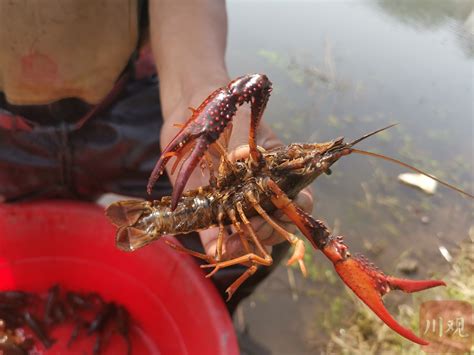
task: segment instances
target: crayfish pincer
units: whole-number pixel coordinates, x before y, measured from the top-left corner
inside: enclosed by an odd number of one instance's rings
[[[151,175],[148,186],[149,192],[171,157],[176,157],[175,168],[180,160],[184,160],[180,168],[172,196],[156,201],[121,201],[111,204],[106,211],[106,215],[117,228],[116,246],[125,251],[134,251],[167,234],[178,234],[202,230],[215,226],[219,227],[216,255],[212,256],[199,253],[166,240],[171,247],[205,260],[209,264],[202,266],[214,269],[207,277],[223,268],[238,264],[251,265],[227,290],[229,298],[261,265],[270,266],[273,260],[261,243],[249,221],[249,217],[259,215],[295,248],[288,264],[298,262],[302,272],[306,272],[303,260],[305,245],[299,237],[287,231],[274,221],[270,213],[278,208],[294,223],[315,249],[320,250],[333,264],[336,271],[347,286],[386,324],[399,334],[412,341],[424,345],[428,343],[396,322],[387,311],[381,297],[392,290],[415,292],[438,286],[445,285],[443,281],[402,279],[385,275],[363,257],[353,256],[344,242],[342,236],[333,236],[322,221],[317,220],[297,206],[292,200],[297,193],[321,175],[330,173],[330,167],[342,157],[354,153],[371,155],[404,165],[430,177],[472,198],[472,195],[451,186],[428,174],[395,159],[353,148],[361,141],[391,126],[372,132],[348,144],[341,138],[323,143],[292,144],[268,150],[258,147],[256,143],[256,130],[271,92],[271,82],[264,74],[251,74],[235,79],[225,87],[217,89],[196,109],[177,135],[164,150]],[[245,103],[250,104],[251,109],[248,158],[229,162],[223,143],[217,139],[232,128],[230,124],[239,106]],[[202,158],[209,159],[208,152],[211,147],[221,155],[218,168],[214,171],[211,164],[207,164],[211,178],[208,186],[184,192],[185,184]],[[223,246],[226,225],[234,225],[245,251],[244,255],[233,258],[223,255]]]

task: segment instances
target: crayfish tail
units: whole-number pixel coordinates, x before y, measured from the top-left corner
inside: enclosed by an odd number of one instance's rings
[[[113,203],[106,208],[105,214],[112,224],[118,227],[129,226],[134,225],[143,214],[144,211],[150,206],[150,202],[138,200],[125,200],[119,201]]]
[[[118,230],[116,236],[116,247],[121,250],[127,252],[131,252],[143,247],[147,245],[159,237],[154,237],[148,233],[141,230],[137,228],[131,227],[123,227]]]
[[[390,314],[386,308],[381,297],[392,289],[399,289],[406,292],[414,292],[442,285],[446,285],[442,281],[398,279],[393,277],[387,276],[380,271],[372,264],[362,257],[353,257],[349,255],[346,259],[341,259],[334,263],[336,271],[347,286],[388,326],[396,332],[407,339],[421,345],[428,345],[428,342],[417,336],[410,330],[399,324]]]
[[[119,250],[130,252],[138,249],[148,244],[159,237],[156,234],[140,225],[140,220],[145,217],[151,214],[153,209],[151,202],[147,201],[133,200],[125,200],[113,203],[105,209],[105,213],[111,223],[118,227],[116,235],[116,246]]]

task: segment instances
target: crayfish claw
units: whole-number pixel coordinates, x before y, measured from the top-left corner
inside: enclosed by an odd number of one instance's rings
[[[189,156],[183,163],[181,167],[174,185],[172,194],[171,209],[172,211],[176,209],[179,200],[185,188],[187,182],[209,146],[209,144],[206,139],[203,137],[199,138],[192,152]]]
[[[402,336],[412,341],[421,345],[428,345],[428,342],[417,336],[410,330],[399,324],[390,314],[386,308],[382,300],[382,296],[393,289],[399,289],[406,292],[415,292],[438,286],[445,285],[444,281],[428,280],[415,280],[401,279],[385,275],[380,271],[364,259],[359,257],[349,257],[340,260],[334,263],[336,271],[347,286],[389,327]]]
[[[153,186],[161,175],[162,175],[165,169],[166,165],[171,158],[176,156],[177,160],[180,160],[186,151],[190,148],[188,144],[191,144],[191,136],[186,130],[186,126],[184,126],[178,134],[168,145],[163,151],[153,169],[148,181],[147,186],[147,190],[148,194],[151,194]]]
[[[415,280],[403,279],[387,276],[387,281],[390,285],[392,289],[398,289],[408,293],[416,292],[420,291],[434,287],[441,286],[446,286],[446,282],[439,280]]]
[[[194,146],[194,150],[181,167],[173,191],[171,210],[175,209],[184,189],[188,179],[210,145],[216,142],[222,134],[226,135],[231,130],[226,130],[234,117],[239,106],[245,103],[250,103],[251,109],[251,120],[249,136],[250,155],[255,162],[262,163],[262,155],[257,148],[256,141],[256,131],[266,106],[271,90],[271,83],[264,74],[250,74],[238,78],[229,83],[226,87],[219,88],[206,98],[197,109],[190,108],[192,114],[176,136],[163,151],[150,176],[147,186],[148,194],[151,194],[152,187],[163,172],[168,161],[175,155],[180,160],[188,150]]]

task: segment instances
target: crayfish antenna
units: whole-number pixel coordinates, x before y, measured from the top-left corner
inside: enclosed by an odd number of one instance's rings
[[[347,146],[350,150],[352,152],[364,155],[380,158],[402,166],[406,168],[428,177],[436,181],[444,186],[454,190],[470,198],[474,198],[474,195],[471,194],[448,183],[424,171],[401,161],[397,159],[380,154],[357,149],[353,148],[353,146],[370,137],[397,125],[397,123],[395,123],[382,128],[364,135],[361,137],[347,144]]]
[[[340,250],[345,250],[347,247],[339,240],[334,239],[322,250],[333,262],[337,272],[346,285],[389,327],[402,336],[420,345],[428,345],[428,342],[417,336],[410,330],[399,324],[390,314],[386,308],[381,297],[393,289],[398,289],[409,293],[423,290],[438,286],[445,286],[444,281],[430,280],[415,280],[403,279],[387,276],[364,258],[360,256],[352,256],[348,253],[343,257],[340,258]]]
[[[473,195],[442,180],[428,173],[410,165],[401,161],[397,159],[380,154],[366,151],[353,148],[350,148],[352,152],[364,155],[375,157],[389,161],[397,164],[414,171],[418,173],[426,176],[438,182],[443,185],[460,193],[470,198],[474,199],[474,195]]]
[[[392,124],[382,128],[366,134],[359,138],[348,144],[351,148],[352,147],[362,141],[368,138],[381,132],[389,129],[399,124],[397,123],[393,123],[395,124]]]

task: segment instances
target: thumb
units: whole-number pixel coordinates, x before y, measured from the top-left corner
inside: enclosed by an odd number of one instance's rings
[[[238,232],[232,233],[230,236],[225,230],[224,233],[222,251],[223,259],[228,260],[245,254],[245,251],[239,236]],[[217,250],[218,232],[218,228],[216,227],[199,232],[200,236],[206,255],[215,256]],[[255,249],[250,245],[251,250]]]

